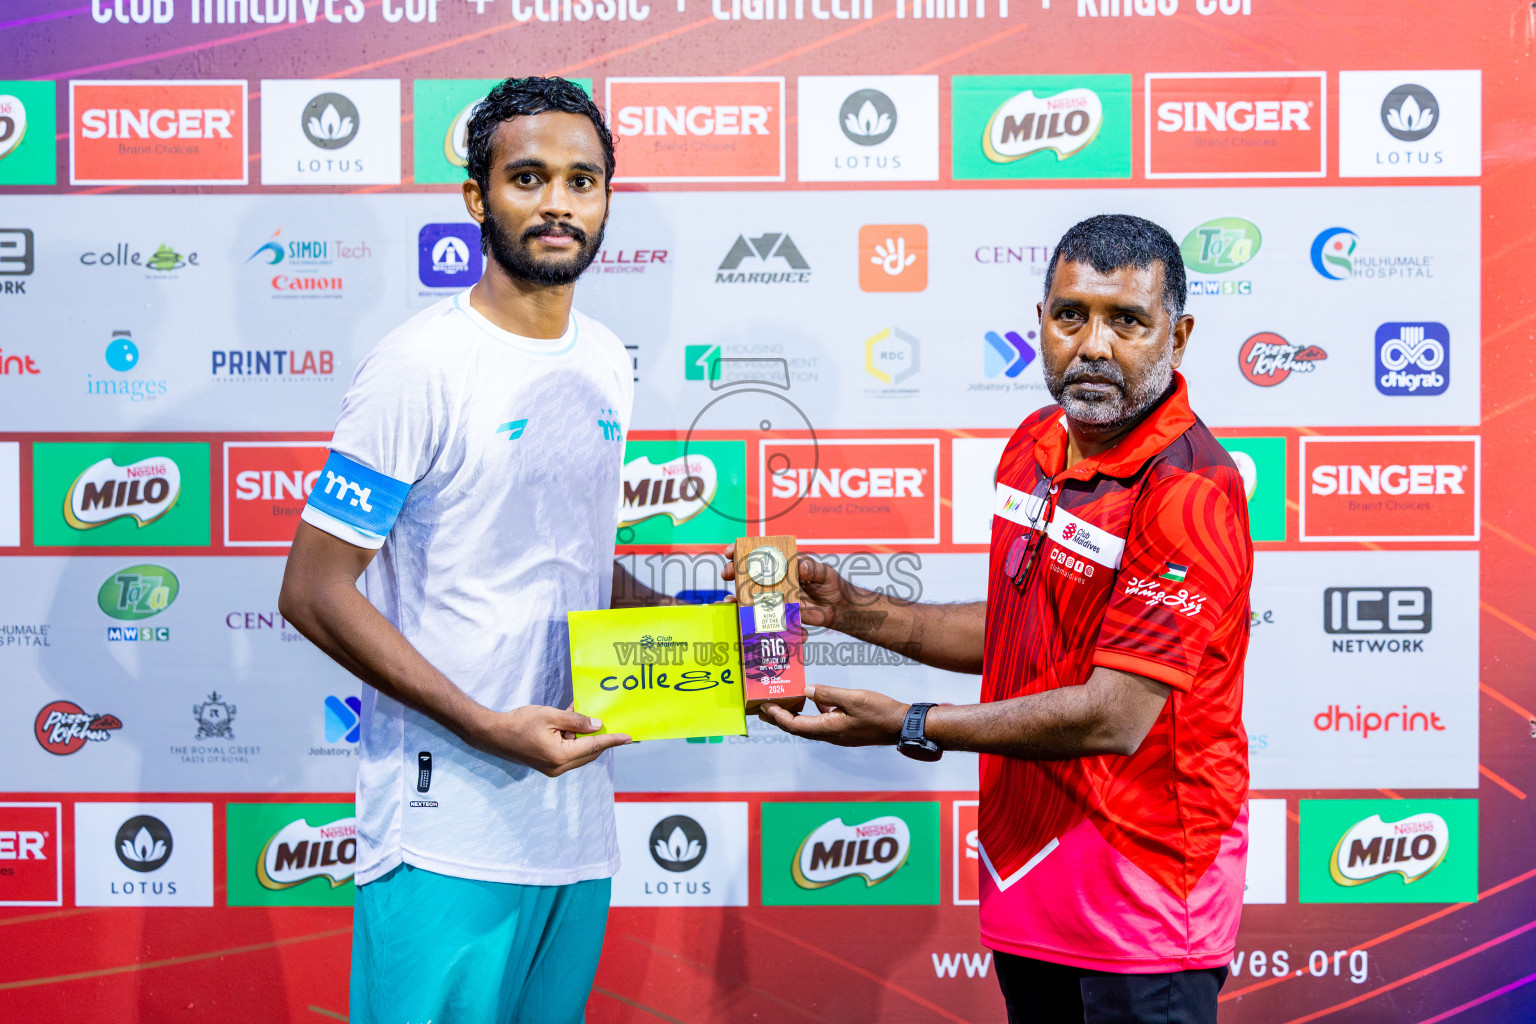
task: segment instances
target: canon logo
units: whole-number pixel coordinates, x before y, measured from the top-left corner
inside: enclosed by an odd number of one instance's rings
[[[1301,100],[1211,101],[1164,102],[1158,106],[1158,131],[1165,132],[1217,131],[1224,132],[1271,131],[1311,131],[1308,121],[1310,103]]]
[[[1407,494],[1424,495],[1465,494],[1462,483],[1467,467],[1454,465],[1321,465],[1312,469],[1310,493],[1316,495]]]
[[[235,112],[227,109],[207,108],[157,109],[91,108],[81,114],[81,136],[87,139],[118,139],[139,138],[176,139],[231,138],[230,126]]]
[[[768,124],[770,107],[744,103],[740,105],[621,106],[617,117],[618,133],[622,136],[665,136],[770,135]]]
[[[911,467],[854,468],[842,469],[786,469],[773,473],[773,498],[822,498],[903,498],[908,497],[923,498],[923,469]]]

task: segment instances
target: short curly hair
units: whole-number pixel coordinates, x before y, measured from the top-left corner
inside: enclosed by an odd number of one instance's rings
[[[468,176],[478,182],[483,192],[489,190],[493,140],[499,125],[515,118],[555,111],[584,115],[591,120],[604,150],[605,164],[605,184],[611,184],[615,166],[614,140],[599,108],[581,87],[563,77],[534,77],[508,78],[494,87],[475,109],[466,130],[467,166]]]
[[[1164,270],[1163,304],[1171,320],[1177,320],[1184,312],[1187,298],[1186,271],[1179,247],[1166,229],[1151,221],[1136,216],[1120,214],[1105,214],[1087,218],[1068,229],[1055,248],[1046,272],[1043,292],[1048,298],[1058,262],[1080,262],[1089,264],[1102,275],[1129,266],[1143,269],[1160,262]]]

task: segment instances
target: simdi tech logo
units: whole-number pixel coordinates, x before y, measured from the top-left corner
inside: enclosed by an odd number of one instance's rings
[[[914,292],[926,290],[928,281],[929,256],[927,228],[919,224],[883,225],[863,225],[859,232],[859,287],[865,292]]]
[[[329,453],[328,447],[321,443],[295,441],[291,442],[224,442],[224,545],[231,547],[288,547],[291,543],[305,503],[316,484]]]
[[[0,185],[56,185],[56,144],[55,135],[56,111],[55,84],[51,82],[0,81]]]
[[[1301,437],[1300,541],[1477,541],[1480,535],[1480,436],[1405,435],[1370,437]]]
[[[33,445],[33,543],[40,546],[206,546],[210,543],[209,446],[205,443],[174,442],[154,443],[38,442]]]
[[[784,81],[782,77],[661,78],[612,78],[605,79],[605,106],[624,155],[615,182],[781,182],[785,180]]]
[[[1343,71],[1339,73],[1339,173],[1341,177],[1425,177],[1478,176],[1481,172],[1482,83],[1480,70]]]
[[[939,92],[937,75],[903,75],[899,76],[800,76],[797,81],[798,178],[802,181],[933,181],[938,179]]]
[[[366,241],[351,241],[332,238],[286,236],[280,226],[246,257],[243,264],[262,274],[267,283],[270,297],[279,300],[343,299],[347,280],[340,271],[372,259],[372,250]]]
[[[356,822],[352,803],[308,803],[304,804],[229,804],[226,809],[228,906],[351,906],[355,890],[353,878],[357,856]]]
[[[502,79],[416,79],[413,84],[413,122],[414,182],[461,184],[467,177],[467,126],[477,106]],[[569,79],[585,91],[591,93],[591,79]]]
[[[938,905],[940,898],[940,804],[936,802],[879,803],[763,803],[762,808],[762,904],[767,905]]]
[[[1145,173],[1148,178],[1247,178],[1322,177],[1326,174],[1327,105],[1325,72],[1147,73],[1145,81]]]
[[[261,80],[261,179],[263,184],[398,184],[400,180],[400,83],[395,79],[280,80]]]
[[[246,80],[182,81],[70,81],[70,183],[76,185],[146,185],[247,184]]]
[[[955,179],[1070,178],[1130,178],[1131,168],[1131,78],[1127,75],[955,76],[952,81],[952,174]]]
[[[0,802],[0,906],[62,906],[62,809],[60,803],[38,803]]]
[[[1299,898],[1301,903],[1443,903],[1474,902],[1478,899],[1479,825],[1478,801],[1474,799],[1299,800]]]
[[[939,540],[940,507],[939,478],[940,442],[930,438],[884,439],[785,439],[760,441],[758,451],[759,478],[764,484],[759,509],[761,521],[811,544],[936,544]]]

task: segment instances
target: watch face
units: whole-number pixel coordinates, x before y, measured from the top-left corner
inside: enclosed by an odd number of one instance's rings
[[[762,545],[749,552],[745,561],[746,573],[751,580],[760,586],[772,586],[781,581],[787,573],[788,563],[783,553],[778,549],[770,545]]]

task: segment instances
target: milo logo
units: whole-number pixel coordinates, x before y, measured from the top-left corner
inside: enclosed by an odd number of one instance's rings
[[[169,457],[153,456],[125,466],[119,466],[110,458],[103,459],[90,466],[73,481],[65,498],[65,520],[76,530],[93,529],[119,518],[133,517],[141,528],[162,517],[175,505],[181,489],[181,474],[177,463]]]
[[[1393,822],[1384,822],[1379,814],[1374,814],[1350,827],[1340,839],[1333,852],[1329,870],[1335,882],[1348,886],[1358,885],[1391,873],[1401,874],[1405,883],[1411,883],[1432,871],[1445,857],[1449,847],[1449,825],[1440,814],[1424,812]]]
[[[1097,135],[1104,122],[1102,105],[1099,95],[1091,89],[1080,87],[1066,90],[1047,97],[1037,97],[1031,89],[1022,92],[1000,104],[987,123],[983,139],[983,149],[988,159],[996,163],[1012,163],[1040,151],[1054,151],[1058,160],[1067,159],[1086,147]]]
[[[840,817],[824,822],[804,839],[796,853],[792,870],[795,883],[805,889],[822,888],[849,877],[863,877],[866,886],[873,886],[891,877],[906,862],[911,846],[910,828],[903,818],[887,814],[856,825],[847,825]]]
[[[656,516],[668,516],[675,525],[685,523],[703,511],[715,496],[718,478],[715,462],[705,455],[688,454],[657,464],[645,455],[626,463],[622,472],[623,506],[620,527],[630,526]]]
[[[102,585],[98,592],[98,604],[102,611],[113,618],[126,621],[136,621],[152,617],[165,610],[174,602],[179,592],[179,580],[173,572],[163,566],[146,564],[128,567],[112,574]]]
[[[355,817],[346,817],[320,825],[311,825],[304,817],[291,821],[270,838],[261,852],[257,866],[258,880],[263,887],[270,890],[288,889],[312,878],[327,878],[332,888],[340,887],[353,877],[357,847]]]

